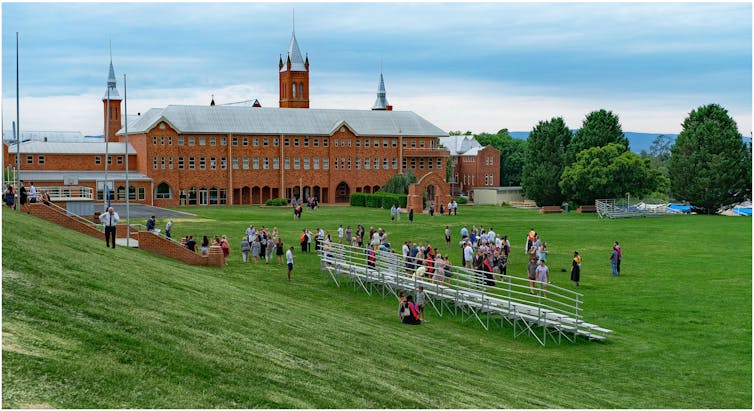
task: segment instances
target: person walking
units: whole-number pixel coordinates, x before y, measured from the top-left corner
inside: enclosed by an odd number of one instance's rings
[[[19,190],[19,194],[20,206],[24,208],[27,212],[27,214],[30,213],[30,208],[29,208],[27,191],[24,185],[22,179],[21,181]]]
[[[444,233],[445,234],[446,246],[450,247],[451,239],[451,232],[448,225],[446,225]]]
[[[293,253],[294,247],[290,247],[286,253],[286,259],[288,271],[287,272],[288,281],[290,282],[291,280],[291,275],[293,268],[294,261],[294,257]]]
[[[242,259],[243,262],[246,263],[248,262],[248,256],[251,249],[250,245],[246,236],[245,235],[242,239],[240,247],[241,247]]]
[[[170,240],[171,238],[171,234],[172,226],[173,224],[172,219],[169,219],[165,227],[165,235],[166,239]]]
[[[414,218],[414,213],[413,208],[410,208],[408,214],[408,218],[410,223],[412,223]]]
[[[114,211],[113,207],[109,207],[106,213],[100,215],[100,220],[105,228],[105,232],[106,246],[110,248],[110,243],[112,240],[112,248],[115,249],[116,237],[116,230],[117,224],[119,220],[119,215]]]
[[[147,220],[146,225],[146,230],[150,232],[153,232],[155,229],[156,223],[156,219],[154,215],[153,215]]]
[[[617,267],[616,265],[618,275],[620,275],[621,267],[622,255],[622,251],[618,241],[614,241],[614,246],[617,252]]]
[[[547,267],[544,260],[540,260],[539,265],[536,269],[536,279],[540,284],[544,297],[547,297],[546,291],[547,285],[550,281],[549,272],[549,267]]]
[[[575,283],[578,288],[580,281],[580,271],[582,259],[578,252],[579,251],[574,251],[574,256],[572,261],[571,280],[575,282]]]
[[[37,201],[37,191],[35,186],[33,182],[30,182],[29,195],[29,202],[32,203],[36,203]]]

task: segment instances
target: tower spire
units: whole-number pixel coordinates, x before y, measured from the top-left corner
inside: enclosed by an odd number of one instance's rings
[[[382,64],[380,61],[380,79],[377,93],[377,97],[373,106],[371,110],[388,110],[389,106],[386,97],[386,93],[382,71]]]

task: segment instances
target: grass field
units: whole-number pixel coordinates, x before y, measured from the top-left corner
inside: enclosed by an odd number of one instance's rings
[[[419,215],[414,223],[390,224],[388,211],[345,207],[325,207],[294,222],[290,209],[244,207],[187,209],[202,220],[174,221],[174,236],[228,234],[232,247],[230,264],[224,269],[193,267],[139,250],[105,249],[104,242],[3,209],[2,407],[128,408],[751,408],[752,404],[752,219],[714,216],[680,216],[650,219],[600,220],[594,215],[539,215],[534,211],[489,207],[461,207],[457,217]],[[293,283],[286,283],[284,266],[241,264],[238,248],[244,229],[250,224],[279,227],[285,244],[295,246],[302,227],[326,227],[334,236],[338,224],[385,227],[394,245],[406,239],[430,241],[444,252],[443,228],[449,223],[456,243],[461,224],[493,226],[497,233],[510,235],[513,248],[511,273],[524,273],[523,237],[532,225],[548,243],[554,284],[575,288],[559,269],[568,267],[574,249],[583,254],[582,287],[585,320],[615,330],[605,343],[581,341],[543,347],[530,337],[513,338],[511,327],[486,330],[471,321],[428,313],[429,323],[412,328],[399,324],[394,299],[369,296],[349,286],[338,288],[320,271],[316,256],[297,253]],[[621,278],[611,278],[608,257],[613,240],[620,240],[624,254]],[[458,263],[460,251],[453,246],[450,262]]]

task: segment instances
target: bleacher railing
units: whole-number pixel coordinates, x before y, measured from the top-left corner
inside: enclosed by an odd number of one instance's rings
[[[430,259],[406,259],[400,254],[381,249],[370,256],[369,249],[325,242],[319,252],[323,270],[329,273],[332,280],[339,286],[343,276],[370,295],[379,290],[383,296],[390,294],[397,297],[399,291],[415,293],[421,285],[428,296],[426,309],[433,309],[440,317],[446,312],[456,315],[460,313],[463,319],[475,318],[485,329],[489,329],[490,321],[499,319],[514,326],[514,337],[527,332],[544,345],[549,336],[559,343],[562,336],[572,342],[578,334],[590,339],[602,340],[609,330],[582,321],[582,294],[558,286],[511,275],[486,272],[465,267],[445,265],[444,274],[440,277],[436,269],[431,273],[427,270],[424,276],[416,276],[416,268],[422,266],[429,267]]]

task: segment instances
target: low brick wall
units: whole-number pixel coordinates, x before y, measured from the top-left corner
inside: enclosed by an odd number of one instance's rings
[[[139,248],[158,254],[181,261],[187,264],[203,266],[224,266],[224,262],[221,252],[218,259],[215,255],[207,256],[203,256],[189,250],[180,244],[169,240],[163,237],[147,231],[139,231],[138,236]]]
[[[58,209],[53,206],[49,206],[39,203],[30,204],[30,214],[70,229],[96,238],[104,240],[104,232],[91,225],[88,225],[76,219],[69,216],[63,211]]]

